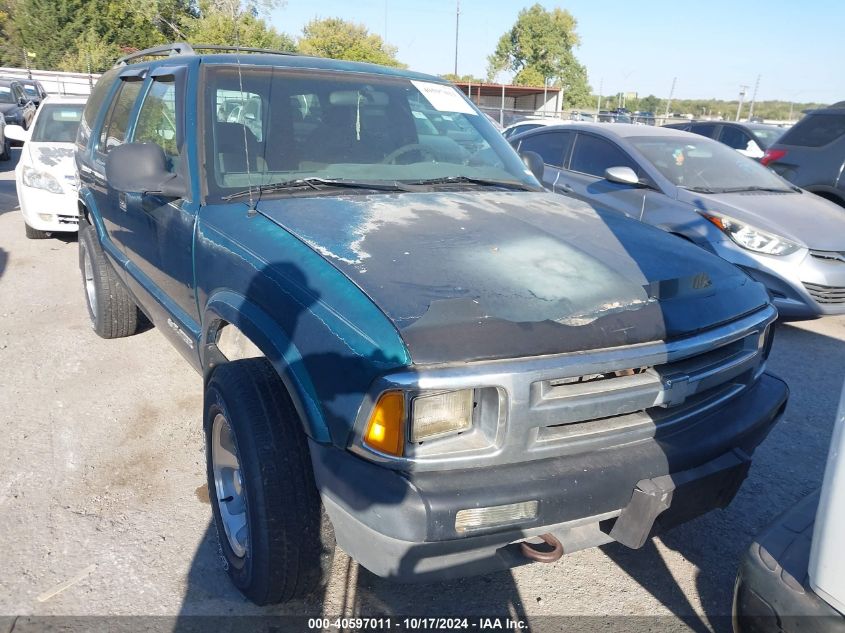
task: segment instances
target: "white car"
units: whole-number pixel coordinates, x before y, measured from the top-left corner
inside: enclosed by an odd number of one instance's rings
[[[6,138],[24,142],[19,162],[15,170],[16,186],[27,237],[31,239],[43,239],[55,232],[76,232],[78,228],[78,213],[74,157],[76,133],[86,101],[86,97],[64,97],[50,96],[43,101],[29,129],[25,130],[17,125],[6,125]]]

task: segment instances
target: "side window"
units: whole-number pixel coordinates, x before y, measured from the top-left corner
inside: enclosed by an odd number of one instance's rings
[[[751,137],[740,129],[732,126],[724,126],[720,132],[719,141],[734,149],[741,150],[747,150]]]
[[[623,166],[629,167],[639,174],[640,170],[630,157],[616,146],[608,141],[594,136],[579,134],[575,142],[575,146],[570,165],[570,170],[598,177],[604,177],[605,170],[610,167]]]
[[[26,101],[24,93],[20,85],[14,85],[14,96],[16,103],[20,103],[22,100]]]
[[[111,106],[99,138],[97,149],[99,153],[106,154],[113,148],[125,142],[126,134],[129,124],[129,118],[141,89],[142,82],[138,80],[122,80],[121,84]]]
[[[112,69],[103,74],[95,85],[93,90],[87,101],[79,127],[77,137],[77,144],[80,149],[85,149],[90,139],[97,117],[104,106],[104,102],[112,87],[120,69]]]
[[[531,151],[535,152],[541,156],[545,164],[556,167],[561,168],[565,157],[568,152],[572,142],[572,133],[566,132],[547,132],[521,140],[519,147],[520,151]]]
[[[161,147],[169,159],[170,171],[174,170],[179,151],[177,144],[181,123],[177,120],[176,97],[176,86],[172,77],[153,80],[140,108],[132,141],[139,143],[152,143]]]
[[[708,137],[712,138],[716,129],[717,125],[713,124],[706,123],[704,124],[694,124],[690,127],[690,131],[697,134]]]

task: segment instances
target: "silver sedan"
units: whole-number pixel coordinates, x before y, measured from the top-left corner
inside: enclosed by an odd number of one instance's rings
[[[845,313],[845,209],[794,186],[752,160],[715,141],[691,133],[647,126],[578,123],[536,129],[509,139],[548,189],[584,200],[595,207],[619,211],[691,241],[744,269],[750,276],[766,285],[783,318],[798,319]]]

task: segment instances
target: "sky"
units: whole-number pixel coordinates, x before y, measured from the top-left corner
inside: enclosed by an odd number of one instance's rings
[[[759,74],[758,100],[777,99],[800,102],[831,103],[845,99],[845,73],[842,66],[845,50],[842,26],[845,22],[845,2],[841,0],[765,0],[708,0],[702,3],[685,0],[568,0],[564,2],[540,2],[547,8],[566,8],[577,20],[581,44],[575,55],[586,66],[593,91],[607,95],[625,91],[667,98],[676,76],[675,98],[702,98],[737,99],[741,84],[748,85],[749,99]],[[440,75],[454,70],[456,0],[290,0],[271,14],[270,21],[277,29],[298,36],[304,24],[315,17],[339,17],[361,23],[398,48],[398,58],[414,70]],[[531,5],[531,0],[460,0],[460,35],[458,51],[458,73],[486,77],[486,57],[494,50],[499,37],[513,25],[521,8]],[[506,82],[507,75],[496,78]]]

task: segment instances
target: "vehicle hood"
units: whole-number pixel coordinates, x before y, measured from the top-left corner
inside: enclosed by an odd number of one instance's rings
[[[11,103],[0,103],[0,113],[7,113],[19,107],[17,104]]]
[[[28,157],[28,163],[37,169],[48,172],[57,177],[73,176],[75,172],[74,156],[75,144],[62,142],[34,142],[30,141],[25,144],[25,151]]]
[[[552,354],[677,338],[723,323],[758,309],[769,301],[764,289],[738,269],[679,238],[617,214],[599,212],[581,202],[551,193],[474,191],[455,193],[410,193],[324,197],[290,197],[260,202],[258,211],[305,242],[359,286],[391,320],[403,336],[414,363],[435,363]]]
[[[787,238],[814,250],[845,251],[845,209],[834,203],[808,192],[777,193],[773,192],[746,192],[715,194],[702,194],[679,189],[679,199],[687,202],[702,210],[719,212],[762,229]]]

